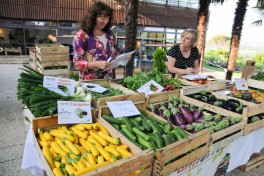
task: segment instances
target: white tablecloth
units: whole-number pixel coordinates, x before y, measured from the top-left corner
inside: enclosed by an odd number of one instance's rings
[[[264,148],[264,128],[260,129],[240,138],[232,143],[230,145],[230,160],[229,164],[228,171],[229,172],[241,165],[246,164],[253,153],[257,153],[262,149]],[[28,132],[24,150],[24,153],[22,163],[22,169],[25,169],[29,171],[34,175],[44,175],[44,167],[34,146],[33,141],[33,131],[31,127],[30,127]]]

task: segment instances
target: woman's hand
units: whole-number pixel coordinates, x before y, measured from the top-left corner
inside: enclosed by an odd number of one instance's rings
[[[185,74],[190,74],[194,72],[194,69],[190,67],[185,69]]]
[[[103,70],[104,70],[111,66],[111,63],[106,61],[97,61],[97,67]]]

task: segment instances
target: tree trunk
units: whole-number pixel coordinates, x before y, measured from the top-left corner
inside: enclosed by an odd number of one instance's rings
[[[126,37],[125,46],[125,52],[135,51],[134,50],[136,49],[136,43],[137,39],[136,38],[137,30],[138,12],[139,0],[126,0],[125,5],[125,33]],[[132,54],[130,62],[127,65],[125,71],[125,76],[131,76],[133,75],[134,67],[134,59]]]
[[[239,0],[237,3],[237,7],[235,13],[234,23],[232,29],[232,33],[230,47],[230,51],[228,61],[228,63],[226,77],[227,80],[231,80],[232,79],[232,75],[235,69],[236,61],[238,54],[239,47],[243,24],[245,15],[247,10],[248,2],[250,0]]]
[[[202,71],[203,64],[204,52],[204,45],[206,38],[206,30],[209,17],[209,8],[211,1],[212,0],[199,0],[199,8],[197,18],[197,25],[198,37],[197,46],[198,50],[201,55],[200,66],[200,71]]]

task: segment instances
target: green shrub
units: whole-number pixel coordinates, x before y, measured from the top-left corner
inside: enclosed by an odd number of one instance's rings
[[[165,51],[164,51],[160,48],[158,48],[154,51],[153,56],[154,61],[153,65],[153,69],[157,68],[158,71],[162,73],[165,73],[166,71],[166,64],[165,66],[166,55]]]

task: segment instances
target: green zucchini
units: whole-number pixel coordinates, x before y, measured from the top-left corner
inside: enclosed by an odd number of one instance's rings
[[[144,127],[146,131],[151,131],[151,127],[147,122],[147,118],[143,118],[142,120],[142,124]]]
[[[154,148],[150,142],[144,139],[139,136],[137,136],[138,142],[142,145],[148,148],[149,149],[150,149]]]
[[[112,123],[120,125],[123,123],[119,120],[110,115],[106,114],[102,114],[102,118],[109,122],[110,123]]]
[[[151,127],[153,132],[160,132],[160,131],[156,124],[155,125],[153,121],[152,123],[152,121],[148,119],[147,122]]]
[[[123,122],[131,132],[133,128],[133,126],[130,121],[131,120],[126,117],[122,117],[122,120]]]
[[[171,122],[168,121],[164,126],[164,132],[168,134],[171,130],[172,124],[171,126]]]
[[[176,126],[174,130],[176,130],[179,134],[180,132],[180,135],[184,138],[188,136],[188,135],[184,130],[177,126]]]
[[[154,121],[164,126],[166,123],[166,122],[158,119],[151,115],[149,115],[149,119]]]
[[[137,139],[137,138],[128,128],[124,127],[122,127],[122,129],[127,136],[129,140],[134,141],[138,140]]]
[[[141,137],[146,140],[150,140],[150,136],[146,134],[137,128],[138,127],[133,127],[133,129],[132,129],[135,134]]]
[[[160,149],[160,148],[164,147],[164,141],[160,133],[158,132],[153,132],[153,135],[155,139],[157,147]]]

